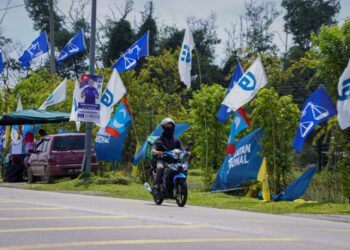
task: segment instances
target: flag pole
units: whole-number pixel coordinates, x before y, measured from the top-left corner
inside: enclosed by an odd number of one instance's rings
[[[208,173],[208,153],[209,149],[208,144],[208,134],[207,117],[207,110],[205,102],[204,104],[204,117],[205,135],[205,143],[206,147],[205,152],[205,168]],[[199,76],[200,82],[199,87],[201,86],[202,82],[202,77],[200,63],[198,50],[195,47],[196,56],[198,67]]]
[[[52,75],[54,75],[56,73],[55,56],[55,52],[54,33],[54,25],[53,21],[54,17],[53,8],[53,0],[49,0],[49,25],[50,31],[49,35],[50,41],[50,70]]]
[[[91,34],[90,43],[89,64],[89,74],[92,76],[94,73],[95,59],[95,55],[96,33],[96,5],[97,0],[92,0],[91,11]],[[82,168],[82,172],[89,173],[91,172],[91,160],[92,138],[92,131],[93,123],[91,122],[87,122],[86,125],[85,146],[85,154],[83,159]]]

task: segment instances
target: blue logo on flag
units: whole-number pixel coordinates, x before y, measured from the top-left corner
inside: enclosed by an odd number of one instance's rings
[[[255,89],[256,85],[256,79],[253,73],[251,72],[247,72],[245,76],[241,78],[241,79],[238,84],[241,88],[247,91],[253,91]]]
[[[0,72],[1,74],[4,70],[4,67],[2,54],[0,51]]]
[[[233,87],[235,83],[236,83],[239,81],[243,74],[243,70],[241,65],[239,61],[237,61],[237,65],[234,72],[232,77],[228,88],[226,94],[227,95]],[[225,122],[233,111],[225,105],[223,104],[222,103],[216,115],[216,118],[221,122]]]
[[[83,29],[79,29],[81,30],[73,37],[68,42],[60,53],[60,54],[57,60],[57,64],[60,65],[63,61],[64,60],[86,49],[84,38],[84,33]]]
[[[292,144],[299,154],[302,150],[304,142],[307,137],[312,131],[315,127],[317,125],[325,121],[337,113],[331,100],[327,93],[326,89],[324,87],[320,87],[320,88],[310,95],[306,101],[303,106],[302,114],[299,125],[297,129],[297,132]]]
[[[106,88],[105,92],[104,93],[101,97],[101,103],[108,107],[109,107],[113,104],[114,100],[114,96],[109,89]]]
[[[47,36],[46,32],[42,32],[39,36],[39,37],[34,40],[31,44],[27,50],[25,50],[21,57],[19,59],[21,67],[29,67],[32,60],[33,59],[47,52],[48,52],[49,46],[48,48],[48,43]]]
[[[347,79],[342,82],[341,91],[342,95],[339,98],[340,101],[344,101],[348,99],[350,99],[350,79]]]
[[[135,68],[139,59],[142,57],[149,55],[148,45],[149,35],[149,31],[147,31],[144,35],[131,46],[112,66],[114,68],[119,72],[124,72]]]
[[[182,62],[191,63],[191,55],[190,46],[188,44],[184,44],[181,52],[181,56],[180,59]]]

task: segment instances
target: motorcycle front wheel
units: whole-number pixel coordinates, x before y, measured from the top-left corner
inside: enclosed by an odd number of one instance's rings
[[[163,203],[164,199],[164,198],[160,193],[159,195],[158,191],[153,190],[152,194],[154,201],[156,204],[157,205],[161,205]]]
[[[177,205],[180,207],[184,207],[187,201],[188,192],[186,180],[179,180],[176,184],[176,190],[175,188],[176,193],[176,197],[175,195]]]

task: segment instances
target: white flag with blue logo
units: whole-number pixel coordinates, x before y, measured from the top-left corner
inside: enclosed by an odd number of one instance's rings
[[[112,111],[113,111],[113,106],[125,95],[126,91],[126,89],[122,81],[118,72],[115,68],[113,68],[113,72],[103,93],[100,100],[100,122],[102,127],[105,127],[108,123],[110,119]]]
[[[69,57],[70,57],[76,54],[81,51],[85,50],[86,48],[84,38],[84,33],[83,29],[80,29],[80,30],[75,36],[71,38],[62,50],[59,55],[57,62],[58,65],[61,65],[62,61]]]
[[[339,98],[337,102],[338,121],[340,126],[343,130],[350,126],[350,59],[349,62],[346,68],[340,78],[338,84],[338,90]]]
[[[37,57],[47,52],[48,52],[49,48],[48,45],[48,41],[46,32],[42,32],[31,44],[28,48],[28,49],[24,51],[22,55],[19,59],[21,67],[25,67],[26,68],[30,66],[30,62],[36,57]]]
[[[223,104],[229,107],[234,111],[235,111],[247,103],[252,100],[259,90],[267,84],[267,80],[264,68],[259,56],[240,79],[238,83],[234,85],[230,92],[227,95],[222,103]]]
[[[191,86],[191,71],[192,55],[192,51],[195,47],[195,45],[192,34],[188,27],[187,27],[185,31],[185,34],[180,53],[178,63],[180,79],[189,89]]]
[[[78,103],[80,92],[80,85],[78,81],[76,79],[75,83],[75,87],[73,92],[72,105],[70,117],[69,121],[76,121],[76,128],[78,132],[80,129],[80,123],[81,122],[77,121],[77,117]]]
[[[65,101],[66,97],[66,87],[67,79],[65,78],[53,92],[44,102],[39,108],[39,109],[44,110],[48,107],[59,103]]]

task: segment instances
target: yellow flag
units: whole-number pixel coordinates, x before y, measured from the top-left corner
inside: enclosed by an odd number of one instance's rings
[[[136,178],[138,174],[139,170],[139,169],[138,167],[133,165],[132,168],[132,177]],[[136,154],[139,150],[141,146],[140,145],[138,142],[136,146],[135,154],[136,156]]]
[[[258,174],[257,180],[261,182],[262,184],[262,194],[264,202],[269,202],[270,200],[270,195],[268,179],[267,169],[266,162],[266,158],[264,158]]]

